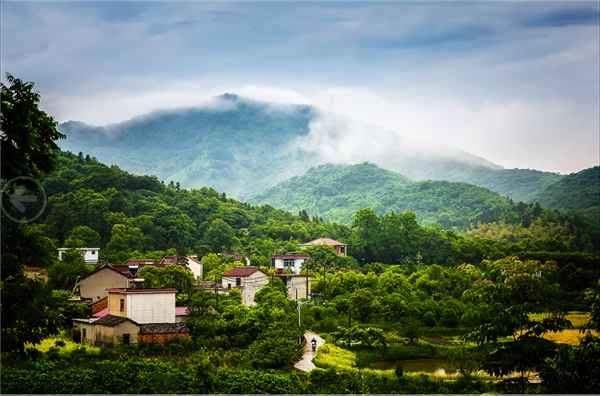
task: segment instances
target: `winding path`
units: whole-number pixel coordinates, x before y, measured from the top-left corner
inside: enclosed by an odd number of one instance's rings
[[[311,332],[305,332],[304,335],[307,342],[305,343],[303,358],[294,365],[294,367],[300,370],[308,372],[316,368],[312,361],[312,359],[316,356],[316,352],[312,352],[312,347],[311,340],[314,338],[317,342],[317,349],[325,343],[325,340],[320,337],[316,334]]]

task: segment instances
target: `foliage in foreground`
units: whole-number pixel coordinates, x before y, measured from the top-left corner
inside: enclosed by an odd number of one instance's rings
[[[82,393],[99,394],[114,393],[133,394],[200,393],[235,394],[289,394],[293,393],[308,394],[390,393],[479,393],[493,391],[493,384],[481,381],[448,381],[424,375],[420,376],[397,376],[393,374],[375,374],[360,370],[336,372],[335,370],[314,370],[310,373],[298,372],[282,374],[235,369],[227,370],[219,370],[211,369],[206,358],[200,356],[195,363],[182,368],[168,362],[127,362],[101,361],[86,369],[58,369],[55,363],[46,361],[35,364],[29,369],[3,369],[1,386],[2,393],[13,393],[32,394],[39,393],[62,394]]]

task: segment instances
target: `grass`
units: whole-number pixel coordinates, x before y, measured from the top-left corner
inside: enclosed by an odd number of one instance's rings
[[[356,369],[356,355],[354,352],[326,343],[319,348],[317,355],[313,360],[314,365],[321,368],[330,368],[348,370]]]
[[[98,353],[100,350],[100,348],[88,344],[84,344],[76,343],[69,339],[63,335],[59,336],[45,339],[39,344],[34,345],[32,344],[26,344],[26,348],[34,348],[41,352],[46,353],[51,349],[49,348],[55,347],[57,341],[63,341],[66,345],[63,347],[59,347],[59,353],[68,353],[78,348],[83,347],[85,348],[87,353]]]
[[[341,370],[353,372],[371,373],[383,375],[395,376],[395,369],[382,370],[367,368],[358,368],[356,365],[358,359],[356,353],[330,344],[325,344],[318,349],[318,354],[313,360],[314,364],[320,368],[332,368],[336,370]],[[455,372],[442,374],[438,373],[421,371],[417,372],[404,372],[404,375],[411,376],[417,376],[424,375],[448,379],[457,379],[459,374]],[[480,373],[472,373],[473,377],[486,380],[498,380],[498,377],[494,377],[482,372]]]

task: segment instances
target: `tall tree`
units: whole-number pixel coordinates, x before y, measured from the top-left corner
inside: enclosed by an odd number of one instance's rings
[[[57,260],[56,246],[49,248],[52,244],[39,228],[20,225],[10,220],[2,210],[1,233],[1,260],[2,264],[1,279],[1,290],[2,352],[9,351],[25,354],[25,342],[37,344],[46,337],[59,331],[64,317],[59,310],[50,310],[44,303],[50,291],[42,280],[28,278],[25,273],[26,266],[43,266],[50,265]],[[56,130],[57,121],[39,109],[40,94],[33,90],[34,84],[30,82],[25,82],[7,73],[6,78],[10,85],[0,84],[1,92],[0,132],[2,180],[7,181],[19,176],[24,176],[40,180],[43,174],[55,171],[59,166],[55,152],[59,147],[54,141],[65,137]],[[22,185],[31,191],[38,191],[38,186],[28,178],[14,181],[10,186],[13,191]],[[2,203],[5,211],[11,210],[5,188],[3,186]]]
[[[543,263],[534,260],[522,262],[516,256],[496,261],[484,260],[490,272],[488,278],[496,280],[495,284],[486,285],[478,289],[465,291],[462,301],[476,304],[476,309],[469,311],[463,318],[474,326],[473,331],[465,336],[467,340],[477,343],[487,353],[482,362],[483,368],[494,376],[505,376],[516,371],[519,376],[502,381],[508,385],[518,385],[520,393],[524,393],[531,370],[542,370],[548,364],[547,360],[555,354],[556,343],[542,337],[549,332],[556,332],[570,326],[554,300],[558,293],[558,285],[550,285],[541,274],[555,270],[556,266],[554,262]],[[541,320],[532,314],[545,314]],[[508,337],[511,341],[501,341],[501,337]]]

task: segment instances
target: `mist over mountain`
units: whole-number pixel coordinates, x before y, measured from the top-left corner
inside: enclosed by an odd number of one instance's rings
[[[358,164],[368,161],[417,181],[430,179],[435,180],[463,181],[485,187],[519,201],[561,179],[561,175],[545,172],[525,170],[505,170],[500,166],[456,148],[403,136],[397,133],[330,114],[308,105],[283,105],[255,101],[232,94],[225,94],[202,106],[171,110],[160,110],[119,123],[103,126],[92,126],[75,121],[60,124],[57,129],[68,137],[59,143],[62,149],[77,153],[81,151],[109,164],[115,164],[131,173],[156,175],[160,180],[180,182],[182,188],[197,188],[209,186],[242,200],[294,176],[302,175],[312,167],[327,163],[342,164]]]

